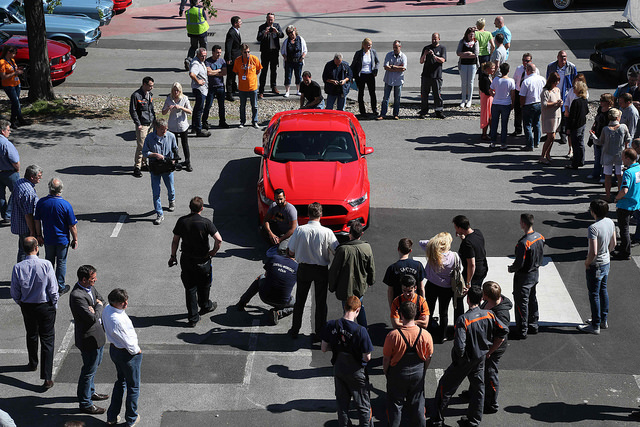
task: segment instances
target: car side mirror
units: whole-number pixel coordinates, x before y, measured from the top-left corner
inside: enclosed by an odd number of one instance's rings
[[[264,147],[254,147],[254,153],[257,155],[264,156]]]
[[[373,153],[374,152],[374,148],[372,147],[365,147],[364,149],[364,153],[361,154],[366,155],[368,155]]]

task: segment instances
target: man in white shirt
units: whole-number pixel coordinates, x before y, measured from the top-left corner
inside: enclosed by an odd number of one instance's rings
[[[532,62],[528,62],[526,66],[526,77],[521,83],[519,94],[519,103],[522,109],[524,131],[526,138],[526,144],[523,148],[524,151],[533,151],[533,148],[538,146],[540,140],[541,128],[540,122],[541,110],[541,95],[547,80],[544,77],[540,76],[536,67]]]
[[[516,100],[519,101],[519,91],[520,91],[522,82],[527,78],[526,71],[526,64],[532,62],[532,55],[529,53],[524,53],[522,57],[522,64],[517,67],[514,73],[513,77],[515,82],[516,88],[515,92]],[[514,102],[514,125],[515,129],[511,136],[516,136],[522,134],[522,126],[523,124],[521,107],[519,102]]]
[[[327,306],[326,302],[328,285],[328,267],[330,263],[330,253],[335,253],[338,242],[332,230],[319,224],[322,213],[322,206],[315,201],[308,206],[309,220],[307,224],[297,227],[289,240],[288,250],[291,257],[296,259],[299,264],[297,274],[297,284],[292,326],[288,333],[293,339],[297,338],[301,327],[304,308],[312,282],[314,283],[316,308],[315,315],[315,334],[312,334],[312,340],[319,343],[322,330],[327,321]]]
[[[202,116],[205,102],[208,92],[208,73],[214,71],[205,66],[206,53],[206,49],[201,47],[196,52],[196,56],[191,62],[189,75],[191,79],[191,86],[195,99],[195,103],[192,115],[192,130],[196,137],[209,137],[211,133],[202,129]]]
[[[119,413],[121,409],[125,386],[127,390],[125,417],[126,426],[131,427],[139,424],[140,418],[137,412],[137,406],[140,384],[140,370],[142,358],[142,352],[138,344],[137,335],[130,319],[124,310],[128,307],[128,295],[125,289],[115,288],[108,296],[109,305],[104,308],[102,315],[102,320],[106,336],[111,345],[109,351],[111,359],[117,368],[118,376],[113,388],[111,403],[107,411],[107,425],[116,425],[120,420]]]

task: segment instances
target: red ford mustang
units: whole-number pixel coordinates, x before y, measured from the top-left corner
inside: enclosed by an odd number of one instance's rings
[[[341,234],[348,233],[350,220],[360,220],[366,228],[369,224],[370,186],[365,155],[373,153],[373,147],[366,147],[366,136],[356,117],[351,113],[332,110],[297,110],[277,113],[271,120],[263,136],[263,147],[255,147],[254,152],[263,157],[257,186],[259,215],[261,224],[274,198],[274,190],[280,188],[284,189],[287,201],[295,206],[298,213],[298,223],[303,224],[308,221],[307,205],[315,201],[323,205],[322,224]]]
[[[72,74],[76,64],[76,58],[70,53],[71,48],[66,44],[51,40],[47,40],[47,49],[50,62],[51,78],[52,82],[60,81]],[[7,33],[0,31],[0,48],[6,44],[13,45],[18,49],[15,60],[17,66],[24,69],[25,71],[21,78],[21,84],[24,89],[29,88],[28,76],[29,78],[29,57],[28,40],[26,36],[9,36]]]
[[[114,5],[113,9],[114,11],[119,13],[125,11],[132,4],[132,0],[113,0]]]

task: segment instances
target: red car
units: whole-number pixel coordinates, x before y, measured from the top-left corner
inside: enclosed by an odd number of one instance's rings
[[[71,53],[71,48],[66,44],[51,40],[47,40],[47,46],[51,72],[51,78],[52,82],[60,82],[73,73],[76,65],[76,58]],[[26,71],[21,77],[21,86],[25,89],[29,87],[29,57],[28,40],[26,36],[9,36],[7,33],[0,31],[0,48],[6,44],[16,46],[18,50],[15,59],[17,66]]]
[[[127,9],[132,3],[132,0],[113,0],[113,11],[116,12],[120,13]]]
[[[259,218],[261,223],[274,198],[274,189],[283,188],[287,201],[295,206],[298,213],[298,223],[303,224],[308,221],[307,206],[313,202],[319,202],[323,207],[322,224],[340,234],[348,233],[350,220],[359,220],[366,228],[369,224],[370,188],[366,156],[374,151],[372,147],[367,147],[365,133],[354,115],[347,112],[331,110],[297,110],[277,113],[271,120],[263,136],[263,147],[255,147],[254,152],[263,157],[257,185]]]

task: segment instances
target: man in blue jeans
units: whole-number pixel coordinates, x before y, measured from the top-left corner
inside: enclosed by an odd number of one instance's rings
[[[0,120],[0,215],[3,217],[1,223],[5,224],[10,223],[11,213],[11,202],[6,200],[6,189],[13,193],[14,186],[19,178],[20,162],[19,155],[14,145],[8,140],[11,130],[10,122],[4,120]]]
[[[533,151],[533,148],[538,146],[540,140],[541,130],[540,118],[541,114],[541,96],[546,80],[538,74],[535,64],[528,62],[525,68],[526,72],[526,77],[521,83],[519,94],[519,98],[514,102],[518,102],[522,108],[523,123],[524,131],[526,138],[526,144],[523,148],[524,151]]]
[[[326,109],[334,109],[334,104],[336,104],[336,109],[344,112],[347,95],[350,89],[351,81],[353,77],[351,69],[348,63],[344,61],[341,53],[335,53],[333,60],[326,63],[323,71],[322,78],[325,84],[324,88],[327,95],[326,104]]]
[[[208,81],[208,91],[202,117],[202,128],[207,129],[211,128],[208,122],[209,115],[214,97],[217,99],[219,114],[219,128],[227,128],[230,126],[226,123],[225,110],[225,93],[224,78],[227,74],[227,70],[226,63],[222,57],[222,49],[220,45],[214,45],[212,49],[212,56],[205,60],[205,66],[207,67]]]
[[[634,212],[640,209],[640,166],[637,161],[637,152],[631,148],[623,150],[622,159],[626,169],[623,175],[620,190],[615,198],[616,202],[616,213],[620,235],[620,245],[618,251],[613,254],[614,259],[625,260],[630,259],[631,247],[631,243],[629,229],[630,219]]]
[[[175,163],[178,158],[178,150],[176,138],[173,133],[167,131],[167,122],[164,118],[156,121],[156,130],[148,134],[145,140],[142,152],[144,157],[149,159],[149,166],[153,199],[154,203],[154,209],[157,215],[154,224],[159,225],[164,220],[163,211],[160,199],[160,180],[163,180],[167,189],[169,205],[168,211],[173,212],[175,209],[175,193],[173,169],[170,164],[171,162]]]
[[[35,189],[35,185],[41,181],[43,171],[38,165],[31,165],[27,167],[23,178],[17,180],[14,186],[11,198],[11,207],[12,211],[11,222],[11,230],[12,234],[18,235],[18,247],[17,262],[23,261],[26,256],[23,246],[23,241],[26,237],[33,236],[37,238],[39,246],[43,244],[42,236],[37,236],[34,219],[35,210],[38,199]]]
[[[97,276],[96,269],[90,265],[83,265],[77,270],[78,282],[70,293],[69,304],[74,319],[75,329],[75,345],[81,352],[83,363],[77,387],[77,395],[81,412],[91,414],[103,414],[107,409],[95,405],[93,401],[109,399],[109,395],[96,393],[94,383],[94,378],[98,367],[102,360],[105,341],[105,333],[100,320],[104,307],[103,298],[95,287]]]
[[[104,308],[102,315],[102,321],[107,339],[111,343],[109,351],[111,359],[116,367],[117,379],[114,384],[111,403],[107,411],[107,425],[117,425],[120,420],[119,412],[120,412],[125,389],[127,393],[125,413],[125,422],[128,427],[139,425],[140,417],[137,410],[140,387],[140,372],[142,357],[142,352],[138,344],[138,338],[132,323],[125,310],[128,306],[128,295],[125,289],[117,288],[110,292],[108,296],[109,305]]]
[[[384,63],[385,74],[384,79],[385,84],[380,116],[376,119],[381,120],[386,116],[388,109],[388,105],[392,88],[394,95],[393,118],[399,120],[399,112],[402,86],[404,82],[404,75],[407,65],[407,58],[405,54],[401,52],[401,43],[398,39],[393,42],[393,51],[388,53],[385,58]]]
[[[74,250],[78,245],[77,221],[71,204],[62,198],[63,182],[59,179],[54,177],[49,182],[49,195],[37,201],[34,218],[37,237],[44,234],[45,258],[51,262],[56,269],[56,276],[59,287],[59,295],[63,295],[71,289],[65,282],[67,258],[69,245]]]
[[[599,199],[591,201],[589,212],[596,221],[588,227],[588,253],[585,261],[586,275],[591,311],[591,318],[586,321],[584,325],[580,325],[576,328],[581,332],[599,335],[601,329],[608,329],[607,319],[609,304],[607,285],[608,276],[610,265],[610,252],[615,248],[616,242],[615,224],[607,215],[609,210],[607,201]]]

